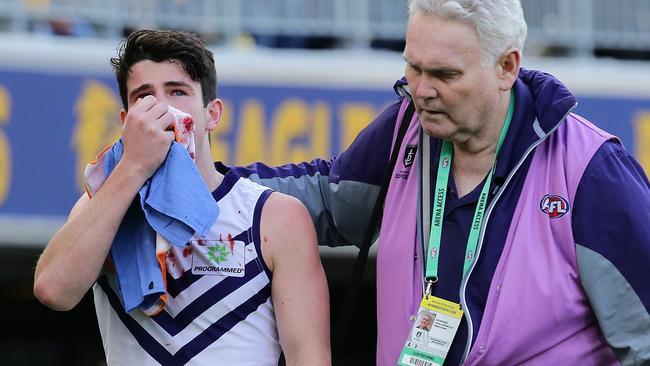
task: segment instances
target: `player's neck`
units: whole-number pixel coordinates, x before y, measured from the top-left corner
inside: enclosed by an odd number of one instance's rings
[[[202,154],[197,150],[196,164],[199,171],[210,192],[214,191],[222,182],[224,176],[215,169],[214,163],[210,155],[206,153]]]

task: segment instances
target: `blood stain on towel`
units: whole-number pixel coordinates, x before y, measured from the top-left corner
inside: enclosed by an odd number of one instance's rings
[[[194,122],[192,118],[190,117],[185,117],[182,121],[183,126],[184,124],[185,131],[191,131],[193,128],[193,124]]]

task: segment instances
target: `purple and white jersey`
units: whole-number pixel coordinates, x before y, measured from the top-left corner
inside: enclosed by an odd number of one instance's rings
[[[271,298],[271,273],[261,257],[260,242],[260,220],[262,208],[272,190],[245,179],[229,175],[212,194],[222,213],[205,238],[196,237],[184,247],[172,247],[166,257],[167,274],[166,281],[168,297],[166,307],[158,314],[149,318],[138,309],[126,314],[115,289],[115,277],[111,274],[102,274],[93,288],[96,311],[108,365],[212,365],[216,364],[259,365],[277,365],[281,350],[279,344],[274,310]]]

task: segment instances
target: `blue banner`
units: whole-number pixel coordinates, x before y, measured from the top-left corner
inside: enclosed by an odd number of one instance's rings
[[[85,164],[94,158],[103,147],[115,141],[120,131],[119,113],[121,105],[115,82],[110,75],[70,74],[0,70],[0,215],[65,216],[82,192],[81,173]],[[376,115],[396,98],[388,84],[385,90],[338,88],[227,84],[219,86],[219,94],[226,104],[222,120],[211,137],[214,158],[230,165],[242,165],[257,161],[275,164],[334,156],[348,146],[360,130]],[[622,139],[627,148],[636,155],[646,170],[650,172],[650,100],[645,98],[624,98],[613,96],[579,96],[577,112]]]

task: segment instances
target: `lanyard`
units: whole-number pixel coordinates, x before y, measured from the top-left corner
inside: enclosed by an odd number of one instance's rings
[[[433,283],[438,281],[438,263],[443,222],[443,217],[446,199],[448,182],[452,162],[453,146],[449,141],[443,140],[434,193],[435,197],[432,213],[429,243],[429,255],[425,256],[426,260],[426,271],[425,275],[426,285],[425,295],[430,295]],[[475,258],[477,245],[487,203],[491,181],[496,165],[496,159],[506,135],[514,110],[514,93],[511,92],[509,107],[506,119],[502,128],[495,156],[495,160],[481,191],[474,215],[467,244],[463,269],[463,277],[467,274]]]

